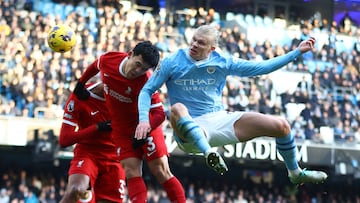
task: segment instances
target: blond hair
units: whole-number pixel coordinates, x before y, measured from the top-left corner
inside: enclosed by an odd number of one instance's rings
[[[207,25],[202,25],[197,28],[196,29],[194,33],[197,33],[201,35],[205,35],[208,36],[212,44],[211,45],[216,47],[218,44],[220,34],[219,32],[215,26]]]

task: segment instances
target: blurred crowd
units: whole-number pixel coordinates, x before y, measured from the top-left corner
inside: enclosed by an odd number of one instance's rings
[[[360,203],[360,198],[358,191],[360,185],[345,179],[337,184],[343,184],[340,188],[334,183],[327,183],[320,187],[312,185],[306,185],[298,187],[287,184],[272,183],[261,181],[256,181],[249,177],[242,177],[238,171],[236,178],[231,181],[227,181],[220,177],[210,176],[211,179],[196,177],[198,178],[179,177],[184,186],[188,203],[296,203],[300,202],[305,203]],[[13,168],[9,170],[1,171],[0,186],[0,203],[57,203],[64,193],[66,185],[66,176],[63,171],[55,168],[46,170],[26,170],[18,168]],[[147,174],[145,171],[145,178],[148,188],[148,203],[170,203],[167,198],[166,193],[159,184],[157,184],[155,179],[147,178]],[[124,203],[129,202],[126,195]]]
[[[350,143],[360,143],[360,82],[360,30],[356,28],[344,31],[344,27],[334,22],[329,24],[321,19],[314,18],[301,21],[300,38],[295,38],[288,44],[279,45],[267,40],[261,44],[249,41],[245,32],[240,31],[239,27],[222,27],[212,9],[208,11],[201,9],[192,13],[171,16],[141,14],[135,10],[125,11],[123,6],[109,4],[105,1],[98,1],[95,13],[71,10],[67,15],[61,16],[56,13],[35,11],[32,4],[19,5],[15,0],[1,1],[0,18],[0,115],[4,116],[61,118],[63,107],[69,94],[85,68],[101,54],[111,50],[129,51],[138,41],[149,40],[157,46],[164,57],[179,48],[187,46],[192,29],[200,24],[209,23],[216,25],[221,33],[219,49],[226,54],[250,60],[262,60],[281,55],[295,48],[300,41],[309,37],[315,32],[328,33],[326,43],[288,65],[285,70],[310,74],[310,79],[299,80],[295,92],[287,91],[279,94],[274,90],[273,81],[267,76],[245,79],[233,77],[229,78],[224,93],[224,104],[229,111],[240,110],[257,111],[267,114],[288,116],[288,104],[303,104],[305,107],[296,118],[291,120],[292,131],[297,138],[312,140],[320,143],[324,141],[320,134],[320,127],[327,126],[333,128],[335,140]],[[311,197],[309,192],[284,195],[284,192],[260,183],[255,185],[248,182],[234,187],[221,183],[218,189],[208,182],[184,182],[189,202],[199,203],[232,202],[237,203],[260,202],[360,202],[359,195],[340,196],[335,192],[323,201],[321,193],[314,193]],[[2,172],[0,183],[0,203],[32,202],[51,203],[58,202],[64,191],[66,175],[58,177],[44,173],[29,174],[25,171],[10,171]],[[48,31],[52,25],[65,23],[71,26],[76,31],[78,44],[72,51],[62,54],[51,51],[46,42]],[[336,45],[337,36],[345,34],[355,39],[353,49],[337,52]],[[149,186],[149,203],[167,202],[163,190]],[[323,67],[318,66],[312,67],[310,60],[328,64]],[[161,89],[165,108],[168,104],[165,89]],[[333,93],[340,89],[344,90],[339,96]]]

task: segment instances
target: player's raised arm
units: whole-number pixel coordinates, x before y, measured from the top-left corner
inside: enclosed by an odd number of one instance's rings
[[[316,41],[317,40],[313,37],[311,37],[307,40],[303,41],[299,44],[298,49],[303,53],[308,52],[306,51],[311,51],[314,47],[314,45]]]
[[[88,80],[94,76],[100,71],[98,67],[98,64],[100,59],[98,59],[96,60],[86,68],[84,72],[78,81],[73,91],[74,94],[76,95],[78,99],[82,100],[86,100],[90,95],[90,93],[86,90],[85,85]]]
[[[140,93],[139,96],[138,104],[139,112],[139,123],[136,128],[135,135],[134,137],[139,140],[142,139],[146,138],[147,134],[151,131],[151,128],[149,120],[149,115],[151,99],[151,95],[149,91],[143,88]]]

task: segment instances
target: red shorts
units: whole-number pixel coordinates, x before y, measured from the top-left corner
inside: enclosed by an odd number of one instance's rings
[[[121,137],[120,141],[116,144],[120,147],[120,160],[122,160],[128,158],[135,157],[142,160],[145,157],[146,160],[149,161],[163,157],[164,155],[168,156],[167,145],[166,147],[164,135],[162,130],[160,126],[151,132],[147,138],[146,142],[143,146],[136,149],[135,150],[132,146],[133,140],[133,135],[126,137]]]
[[[69,176],[73,174],[85,174],[89,176],[90,180],[90,184],[93,191],[95,195],[96,200],[102,199],[121,203],[125,195],[125,172],[120,163],[116,161],[107,161],[99,159],[87,157],[76,157],[76,154],[70,164],[70,167],[68,172]],[[94,200],[90,201],[93,202]]]

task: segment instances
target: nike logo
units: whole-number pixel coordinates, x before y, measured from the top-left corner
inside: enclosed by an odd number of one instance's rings
[[[98,113],[100,111],[96,111],[94,112],[90,112],[90,113],[92,116]]]
[[[105,73],[104,74],[105,77],[109,77],[109,75]]]
[[[154,151],[148,152],[147,155],[149,157],[157,151],[155,149]]]

